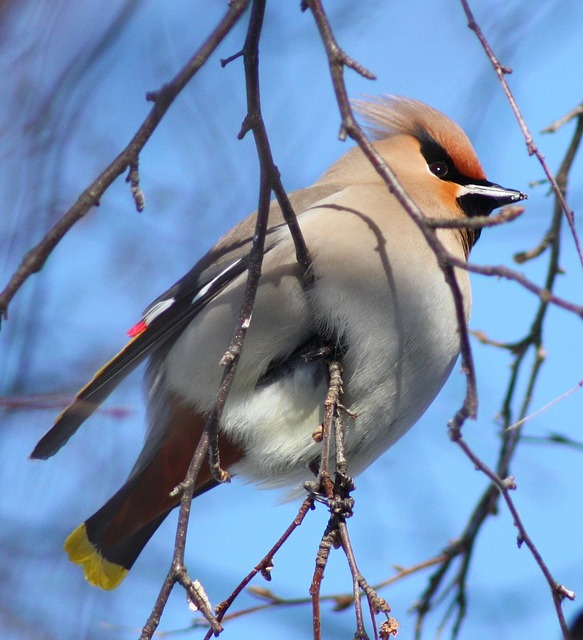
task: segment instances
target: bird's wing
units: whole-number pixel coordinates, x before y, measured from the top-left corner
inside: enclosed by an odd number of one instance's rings
[[[153,351],[177,337],[206,304],[214,298],[247,268],[247,256],[252,243],[256,217],[254,212],[226,235],[182,278],[148,307],[140,320],[128,333],[132,338],[124,348],[97,372],[94,376],[78,393],[75,398],[56,419],[54,424],[36,445],[30,457],[34,459],[47,459],[57,452],[125,377]],[[326,184],[294,192],[290,197],[294,209],[300,213],[318,200],[339,190],[340,185]],[[276,245],[281,234],[273,233],[283,225],[283,217],[277,202],[272,202],[270,209],[270,224],[265,246],[266,253]]]

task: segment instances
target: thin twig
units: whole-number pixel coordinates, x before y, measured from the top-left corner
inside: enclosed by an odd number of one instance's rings
[[[452,583],[443,589],[442,598],[455,586],[456,596],[447,610],[443,623],[457,607],[457,613],[453,628],[453,638],[458,633],[466,608],[465,584],[476,537],[485,520],[496,511],[499,498],[502,495],[519,531],[519,542],[526,544],[550,587],[561,630],[567,639],[568,632],[561,606],[563,598],[573,598],[574,594],[555,581],[541,555],[524,527],[510,493],[514,486],[514,482],[509,472],[512,459],[520,440],[520,427],[503,431],[500,452],[494,472],[472,452],[461,436],[459,429],[452,428],[451,435],[474,465],[489,477],[492,483],[486,490],[477,504],[460,539],[448,546],[444,553],[444,562],[430,578],[428,586],[417,606],[416,638],[421,636],[424,618],[427,613],[437,601],[437,596],[445,576],[456,557],[461,556],[462,560]],[[544,359],[542,344],[543,325],[550,302],[581,316],[582,308],[558,298],[552,293],[556,278],[559,273],[560,228],[568,174],[580,143],[583,124],[580,115],[578,124],[569,147],[555,181],[559,188],[556,198],[551,226],[545,235],[541,248],[534,251],[533,255],[540,255],[547,246],[551,249],[545,284],[542,288],[527,280],[523,275],[503,267],[481,267],[460,264],[456,265],[481,274],[504,277],[514,280],[538,296],[540,303],[528,336],[514,343],[499,343],[486,339],[488,343],[510,350],[515,356],[508,386],[501,413],[506,427],[512,426],[512,403],[517,390],[518,376],[530,348],[534,349],[535,355],[519,415],[519,426],[527,415],[535,384]],[[470,26],[480,34],[480,39],[501,78],[507,70],[499,64],[483,35],[474,21]]]
[[[577,115],[577,124],[567,151],[556,177],[556,182],[563,194],[566,193],[569,172],[576,155],[579,149],[583,133],[583,110]],[[555,204],[555,208],[550,227],[544,235],[542,240],[537,247],[529,251],[521,252],[514,256],[515,261],[522,263],[534,258],[541,254],[543,251],[552,246],[555,239],[560,230],[562,209],[558,200]]]
[[[490,216],[475,216],[471,218],[466,217],[462,218],[449,218],[451,219],[425,217],[424,223],[427,227],[435,229],[439,228],[450,229],[469,229],[478,230],[489,227],[497,226],[514,220],[521,216],[526,209],[522,206],[513,205],[505,207],[497,213]]]
[[[372,147],[356,123],[350,108],[344,83],[343,74],[345,56],[335,41],[320,0],[312,0],[305,3],[312,10],[328,55],[334,87],[342,116],[341,137],[347,135],[356,140],[362,150],[385,181],[403,207],[418,225],[437,257],[446,279],[452,290],[459,325],[463,369],[466,373],[468,382],[464,402],[452,422],[452,430],[457,433],[467,417],[475,415],[477,401],[474,370],[463,310],[463,302],[452,267],[457,266],[486,275],[499,276],[514,280],[538,295],[545,308],[551,302],[580,315],[583,309],[553,295],[549,287],[539,287],[520,274],[505,268],[480,267],[472,265],[467,266],[461,261],[454,261],[425,224],[421,213],[400,186],[393,173]],[[460,606],[460,613],[453,631],[457,631],[465,610],[465,597],[462,589],[458,594]],[[573,221],[562,195],[558,190],[557,197],[562,206],[568,220]],[[498,73],[502,76],[509,71],[498,63],[496,67]],[[466,572],[469,565],[469,552],[464,563]],[[490,509],[488,500],[485,511],[489,513]],[[489,55],[493,55],[488,45]]]
[[[184,555],[193,489],[198,475],[206,458],[209,444],[209,430],[207,425],[204,430],[188,469],[186,476],[180,487],[181,493],[181,498],[172,564],[155,603],[141,634],[140,640],[151,640],[159,624],[174,584],[178,582],[184,585],[190,584],[184,564]],[[216,635],[222,630],[219,622],[204,602],[196,593],[188,591],[195,599],[196,604]]]
[[[519,546],[526,544],[550,586],[554,599],[559,606],[565,598],[575,600],[575,594],[556,581],[527,531],[509,492],[516,489],[516,483],[512,476],[502,478],[479,458],[472,450],[462,437],[454,433],[452,437],[478,470],[485,474],[501,493],[513,518],[513,524],[519,530],[518,539]],[[568,631],[565,624],[564,632]]]
[[[226,600],[220,603],[216,608],[216,615],[219,622],[224,620],[229,609],[235,600],[242,591],[257,574],[261,572],[265,577],[265,571],[269,572],[273,564],[273,558],[297,527],[301,525],[306,515],[314,506],[314,496],[308,496],[303,502],[297,514],[292,522],[278,540],[265,555],[261,561],[257,564],[237,586]],[[212,630],[211,628],[205,637],[205,640],[209,640],[212,635]],[[235,617],[242,614],[238,612],[229,617]]]
[[[554,133],[566,124],[577,117],[580,121],[580,118],[583,114],[583,104],[581,104],[576,107],[572,109],[564,116],[558,119],[546,127],[541,130],[541,133]]]
[[[270,572],[275,553],[287,540],[295,528],[301,524],[308,510],[314,508],[313,496],[309,496],[303,503],[298,514],[290,526],[274,546],[236,588],[228,599],[219,604],[216,608],[217,619],[222,623],[276,607],[288,607],[311,604],[312,597],[287,598],[278,595],[271,590],[261,587],[251,586],[246,590],[251,594],[266,601],[262,604],[245,608],[229,613],[227,611],[241,592],[259,572],[264,573],[266,566]],[[443,564],[447,557],[442,554],[408,567],[395,567],[397,573],[389,578],[370,587],[374,592],[430,567]],[[319,596],[320,603],[327,601],[334,603],[334,611],[342,611],[354,605],[354,592],[338,594],[328,594]],[[395,635],[399,627],[398,620],[388,617],[388,623],[381,624],[381,629],[386,628],[389,633],[385,636]],[[203,618],[197,618],[186,628],[177,631],[185,631],[203,626],[208,627],[208,622]],[[210,640],[213,630],[209,630],[204,640]],[[385,604],[387,613],[391,610],[387,602],[381,599]],[[360,591],[359,598],[365,597],[367,593]]]
[[[253,134],[260,166],[260,191],[257,218],[252,248],[247,259],[248,269],[248,278],[238,321],[232,341],[221,362],[225,367],[221,388],[207,424],[209,432],[209,453],[213,475],[222,482],[229,479],[228,473],[221,468],[218,441],[218,425],[237,366],[246,333],[251,323],[252,312],[261,274],[264,251],[264,244],[268,223],[270,197],[273,189],[285,193],[272,156],[268,138],[261,112],[258,58],[259,52],[259,41],[262,29],[265,9],[265,0],[253,0],[246,39],[242,52],[244,62],[247,94],[247,113],[238,137],[243,138],[249,130]],[[226,601],[217,609],[220,620],[232,602],[252,577],[260,570],[267,577],[273,555],[299,524],[313,503],[313,498],[308,497],[300,510],[301,517],[296,518],[266,558],[245,578]],[[288,199],[285,195],[280,197],[280,205],[289,225],[296,247],[297,257],[307,282],[311,268],[311,259]]]
[[[583,267],[583,250],[575,226],[574,212],[570,208],[558,183],[539,148],[536,144],[509,86],[505,76],[512,71],[500,63],[476,21],[467,0],[460,0],[468,21],[468,26],[476,35],[493,66],[501,84],[503,90],[515,116],[524,137],[529,155],[534,155],[539,162],[546,176],[558,202],[567,219],[580,261]]]
[[[552,400],[539,409],[504,428],[507,430],[515,429],[522,426],[522,425],[547,411],[552,407],[565,399],[583,387],[583,380],[580,380],[575,386]]]
[[[422,212],[399,182],[393,170],[385,161],[368,139],[354,117],[344,80],[344,68],[348,57],[338,45],[320,0],[309,0],[306,4],[312,12],[327,53],[334,88],[342,120],[341,137],[348,136],[356,141],[358,145],[399,203],[416,224],[436,256],[447,283],[452,293],[460,341],[460,351],[462,359],[462,369],[466,376],[466,393],[462,405],[455,415],[455,421],[461,425],[469,417],[475,417],[477,413],[477,396],[475,370],[470,342],[466,324],[463,296],[459,287],[452,264],[448,262],[446,250],[433,229],[425,224],[425,218]]]
[[[241,140],[249,130],[253,130],[259,158],[268,180],[270,187],[275,195],[284,218],[290,231],[296,250],[296,259],[302,273],[302,282],[305,288],[311,286],[314,277],[311,257],[287,193],[281,179],[279,171],[274,161],[266,129],[261,111],[260,89],[258,67],[259,43],[265,8],[265,1],[253,3],[246,41],[242,50],[226,59],[220,60],[223,66],[232,62],[240,57],[244,57],[246,81],[248,112],[238,136]]]
[[[265,2],[261,0],[254,0],[244,52],[245,67],[248,92],[248,113],[243,124],[242,133],[252,131],[257,145],[260,164],[260,188],[258,210],[252,247],[247,260],[248,276],[238,321],[231,343],[221,362],[225,368],[220,388],[206,424],[203,437],[193,460],[193,465],[204,441],[204,447],[209,449],[211,468],[216,479],[222,482],[229,480],[229,475],[220,465],[218,442],[218,426],[236,370],[245,336],[249,326],[260,277],[264,251],[264,243],[267,230],[271,185],[269,173],[273,163],[265,165],[265,145],[267,138],[260,111],[258,73],[258,41],[261,31]],[[187,527],[194,482],[188,476],[181,487],[183,492],[176,540],[175,557],[173,564],[174,577],[187,587],[192,597],[197,598],[197,591],[189,588],[192,583],[185,570],[183,559]],[[152,616],[153,623],[147,626],[148,634],[160,617],[168,597],[169,589],[165,584]],[[199,598],[195,603],[210,623],[212,632],[216,634],[221,630],[219,622],[205,610],[205,601]]]
[[[315,567],[311,585],[309,590],[312,602],[313,634],[314,640],[321,640],[321,615],[320,604],[321,600],[320,593],[322,581],[330,552],[336,537],[336,531],[328,527],[325,532],[321,540],[316,557]]]
[[[540,286],[534,283],[521,273],[502,265],[491,266],[487,265],[479,265],[472,263],[466,262],[445,251],[444,258],[454,266],[468,271],[474,273],[492,277],[497,277],[509,280],[517,283],[529,291],[537,296],[540,301],[546,305],[551,304],[570,312],[583,319],[583,305],[578,305],[556,295],[546,286]]]
[[[240,354],[245,334],[250,324],[255,297],[260,277],[264,251],[264,241],[268,226],[269,205],[272,189],[276,193],[283,213],[295,244],[297,260],[304,277],[303,281],[306,287],[313,279],[310,256],[295,215],[280,178],[279,172],[274,162],[261,109],[259,73],[259,43],[265,10],[265,0],[254,0],[252,6],[246,38],[242,52],[229,60],[242,56],[244,61],[247,102],[247,112],[238,136],[241,140],[249,131],[253,134],[260,166],[260,197],[253,246],[248,258],[249,275],[245,297],[235,335],[228,350],[223,357],[222,364],[237,360]],[[211,467],[217,478],[225,478],[225,472],[221,470],[218,445],[218,420],[213,420],[211,432]]]
[[[238,319],[231,342],[221,361],[224,368],[221,384],[204,430],[203,437],[197,449],[193,463],[204,441],[204,454],[208,450],[211,469],[215,478],[221,482],[229,481],[230,477],[227,471],[221,468],[218,441],[218,430],[220,421],[237,368],[245,336],[250,325],[253,308],[261,274],[265,237],[267,232],[271,185],[260,145],[262,135],[266,136],[260,112],[258,86],[258,41],[261,31],[264,7],[264,0],[256,0],[253,4],[245,46],[243,52],[247,84],[248,110],[240,137],[248,131],[253,133],[258,151],[260,170],[260,181],[258,210],[252,246],[247,259],[248,276]],[[188,585],[190,580],[183,569],[183,558],[190,507],[194,485],[187,477],[182,485],[182,497],[177,532],[173,566],[178,575],[182,576],[184,571],[183,585]],[[203,603],[197,600],[196,604],[211,625],[211,632],[215,634],[221,630],[219,621],[213,616],[207,617]],[[154,619],[158,621],[167,599],[167,587],[159,599],[161,606],[156,608]]]

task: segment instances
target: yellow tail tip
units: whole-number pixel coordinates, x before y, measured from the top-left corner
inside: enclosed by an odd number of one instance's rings
[[[129,571],[124,567],[106,560],[88,538],[85,523],[81,523],[65,540],[64,547],[70,561],[82,566],[86,580],[93,585],[105,590],[113,590],[122,582]]]

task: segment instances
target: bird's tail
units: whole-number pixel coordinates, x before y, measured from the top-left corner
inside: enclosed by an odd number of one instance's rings
[[[78,526],[67,538],[64,544],[64,548],[71,561],[82,566],[85,577],[90,583],[103,589],[110,590],[115,589],[123,580],[148,541],[167,515],[167,512],[123,539],[113,541],[109,544],[105,544],[103,538],[99,536],[93,528],[99,524],[102,517],[101,510],[87,521]]]
[[[172,413],[173,418],[156,440],[155,446],[147,442],[128,480],[116,494],[94,514],[72,532],[65,542],[65,549],[71,561],[82,566],[87,580],[92,584],[103,589],[113,589],[118,586],[134,563],[145,545],[168,514],[180,502],[180,494],[171,495],[173,491],[184,479],[199,439],[204,421],[203,416],[196,422],[184,409],[181,419],[177,418],[179,412]],[[203,465],[196,482],[195,496],[218,483],[212,478],[208,465]]]

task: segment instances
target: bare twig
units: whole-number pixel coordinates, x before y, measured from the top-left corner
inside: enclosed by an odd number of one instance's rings
[[[322,450],[318,477],[316,481],[310,484],[310,488],[314,491],[321,492],[330,500],[334,500],[334,486],[330,469],[330,454],[332,439],[334,438],[336,457],[335,471],[342,474],[346,473],[346,462],[344,448],[344,434],[340,431],[341,415],[341,410],[339,410],[340,399],[343,391],[341,378],[342,368],[339,362],[333,360],[328,363],[330,380],[327,395],[324,402],[325,410],[325,415],[322,427]],[[341,459],[339,466],[339,455]],[[338,429],[333,428],[338,425]]]
[[[257,574],[261,572],[267,580],[273,563],[273,558],[279,550],[288,539],[298,526],[300,526],[309,510],[313,509],[314,503],[314,496],[308,496],[303,502],[297,514],[292,522],[276,543],[272,547],[263,558],[236,587],[227,599],[220,603],[216,608],[217,620],[220,622],[226,618],[226,615],[230,607],[241,592]],[[204,640],[209,640],[214,630],[210,629]],[[236,617],[241,614],[238,612],[228,617]]]
[[[240,584],[227,600],[216,607],[217,617],[220,622],[225,622],[274,607],[286,607],[311,604],[312,597],[286,598],[278,595],[271,590],[260,587],[251,586],[246,590],[253,595],[265,601],[263,604],[242,609],[228,614],[225,610],[231,605],[242,590],[259,571],[263,572],[263,565],[269,566],[269,559],[275,555],[274,546],[253,570]],[[395,567],[396,571],[395,575],[371,587],[375,591],[395,583],[409,576],[436,565],[441,565],[446,558],[443,554],[408,567]],[[354,604],[354,592],[349,593],[320,595],[320,602],[334,602],[334,611],[342,611]],[[291,526],[298,526],[305,515],[303,509],[313,508],[313,501],[308,498],[310,505],[306,508],[306,500],[302,505],[300,512]],[[193,620],[191,628],[203,625],[208,627],[208,622],[203,618]],[[289,528],[277,544],[279,549],[289,536]],[[359,597],[365,597],[365,593],[361,590]],[[209,631],[207,638],[209,640],[213,631]]]
[[[259,73],[259,44],[265,9],[265,0],[254,0],[252,7],[246,39],[242,52],[230,58],[230,60],[243,56],[245,70],[247,103],[247,113],[238,136],[241,140],[250,130],[253,134],[260,166],[260,195],[257,222],[252,249],[248,258],[249,277],[244,302],[235,335],[222,361],[222,365],[234,361],[239,357],[246,331],[250,324],[254,301],[259,281],[263,259],[265,234],[267,230],[270,198],[273,189],[276,194],[296,247],[296,256],[303,273],[305,285],[311,284],[313,276],[311,266],[311,259],[292,207],[281,181],[279,173],[273,159],[266,129],[261,112]],[[226,477],[220,467],[218,444],[218,418],[212,421],[211,438],[211,465],[217,477]]]
[[[383,159],[368,139],[354,117],[344,81],[344,66],[356,69],[354,65],[348,65],[346,60],[351,60],[337,43],[320,0],[309,0],[304,3],[312,12],[327,53],[334,88],[341,116],[341,138],[347,136],[355,140],[364,154],[384,181],[391,192],[416,224],[436,256],[447,283],[452,292],[460,340],[460,349],[462,360],[462,367],[467,381],[465,398],[454,419],[461,426],[467,418],[476,416],[478,403],[477,396],[475,372],[473,357],[466,325],[463,297],[456,278],[454,268],[448,261],[445,249],[435,233],[425,222],[424,215],[399,182],[393,170]]]
[[[330,65],[333,83],[342,116],[341,138],[347,135],[354,138],[400,203],[418,225],[437,257],[446,279],[452,290],[459,325],[462,359],[462,366],[467,376],[467,391],[463,404],[451,423],[452,433],[460,434],[460,427],[468,416],[475,416],[477,404],[474,369],[463,310],[463,303],[453,270],[454,266],[463,268],[486,275],[499,276],[514,280],[538,296],[545,311],[550,301],[581,316],[582,308],[556,297],[552,292],[552,280],[547,282],[545,287],[539,287],[520,274],[504,267],[481,267],[474,265],[467,265],[459,260],[453,260],[425,223],[421,213],[400,186],[393,173],[374,150],[356,123],[351,110],[344,83],[343,74],[346,57],[335,41],[320,0],[311,0],[305,3],[312,11],[326,49]],[[538,154],[540,160],[544,160],[532,142],[531,137],[510,93],[510,99],[526,134],[529,152]],[[454,634],[458,630],[465,611],[465,597],[463,588],[458,589],[459,615],[454,628]],[[566,204],[562,193],[556,188],[556,197],[572,226],[572,214]],[[496,71],[502,78],[509,70],[501,65],[495,58],[490,47],[484,40],[488,53],[495,62]],[[480,513],[489,514],[492,508],[492,501],[489,494]],[[461,576],[465,576],[469,564],[470,552],[465,553],[464,569]],[[549,175],[551,182],[556,185],[555,178]],[[575,241],[578,247],[578,238],[574,233]],[[472,28],[478,27],[473,21]],[[554,271],[553,279],[558,271]],[[471,539],[473,545],[474,535]]]
[[[455,587],[455,596],[447,610],[443,623],[457,609],[453,630],[454,638],[458,632],[466,609],[465,585],[477,534],[486,519],[497,510],[498,498],[502,495],[518,529],[519,544],[526,544],[549,585],[561,629],[566,639],[568,632],[561,606],[563,598],[573,599],[574,594],[555,580],[523,524],[510,493],[516,487],[509,471],[512,459],[520,440],[521,426],[527,415],[535,384],[544,359],[542,340],[543,325],[550,302],[582,317],[583,308],[558,298],[552,292],[559,272],[560,229],[568,174],[580,143],[583,125],[580,115],[579,120],[575,133],[557,176],[551,181],[555,186],[555,203],[551,225],[539,247],[523,257],[528,259],[541,255],[546,247],[551,249],[545,284],[541,287],[527,280],[523,275],[504,267],[481,267],[457,263],[458,267],[477,273],[508,278],[517,282],[539,297],[540,303],[528,336],[515,343],[497,343],[487,338],[482,340],[490,344],[510,350],[515,356],[508,387],[501,412],[504,422],[501,447],[495,471],[489,468],[465,443],[458,428],[452,427],[451,435],[474,465],[492,481],[478,502],[460,539],[448,546],[444,553],[444,562],[431,577],[427,588],[417,606],[418,616],[416,634],[420,637],[425,616],[437,598],[438,592],[442,588],[442,597]],[[517,391],[518,374],[531,347],[535,354],[516,427],[507,429],[513,425],[511,406]],[[469,26],[476,31],[508,94],[509,90],[503,76],[509,71],[498,62],[484,36],[472,16]],[[443,580],[456,557],[461,557],[461,562],[453,580],[447,587],[442,587]],[[529,132],[510,93],[510,100],[524,131]],[[536,153],[535,145],[527,138],[529,149]],[[465,10],[468,4],[462,0]]]
[[[583,380],[580,380],[575,386],[552,400],[536,411],[526,416],[506,427],[506,430],[515,429],[522,426],[522,425],[545,412],[552,407],[565,399],[583,387]]]
[[[249,130],[253,130],[259,158],[262,166],[268,178],[268,182],[278,201],[284,218],[289,228],[296,250],[296,258],[302,272],[304,287],[313,284],[313,272],[311,268],[311,258],[289,198],[281,180],[278,169],[274,162],[267,133],[261,112],[260,88],[258,70],[259,39],[261,32],[265,7],[265,1],[254,3],[245,45],[241,51],[221,61],[224,66],[241,57],[244,57],[246,80],[248,112],[238,136],[241,140]]]
[[[537,248],[522,255],[529,260],[551,248],[551,257],[546,284],[540,287],[519,273],[502,266],[485,267],[460,261],[447,252],[434,231],[439,228],[480,228],[508,222],[522,213],[522,207],[509,208],[490,218],[448,221],[426,218],[402,188],[394,174],[367,139],[353,116],[344,83],[345,66],[368,78],[375,76],[346,54],[336,42],[320,0],[305,0],[302,7],[311,9],[324,43],[341,114],[340,138],[352,137],[422,232],[436,256],[452,292],[458,322],[463,366],[468,381],[464,403],[450,424],[450,435],[468,458],[492,483],[477,505],[460,540],[450,545],[440,556],[410,569],[401,569],[385,585],[428,566],[439,565],[419,606],[418,632],[454,559],[461,556],[461,567],[446,592],[455,589],[455,597],[445,617],[455,612],[454,636],[458,631],[466,609],[465,583],[477,533],[487,517],[494,512],[501,494],[514,519],[520,544],[526,544],[551,588],[562,630],[566,628],[560,605],[564,598],[573,599],[573,593],[555,581],[520,518],[510,493],[516,486],[509,470],[544,355],[542,344],[543,321],[550,302],[583,318],[583,308],[553,295],[558,266],[560,224],[563,210],[571,228],[582,264],[583,259],[571,212],[564,199],[568,170],[580,141],[583,122],[581,106],[567,115],[578,118],[577,136],[555,181],[532,138],[503,76],[511,71],[499,62],[472,16],[467,1],[461,0],[472,28],[476,32],[494,66],[523,131],[529,153],[537,155],[556,193],[556,212],[551,227]],[[298,260],[307,286],[313,277],[310,256],[275,165],[261,114],[258,69],[258,48],[266,0],[254,0],[244,49],[224,62],[244,57],[247,86],[248,109],[239,137],[251,131],[255,139],[261,172],[257,225],[253,245],[248,258],[248,280],[235,333],[222,362],[225,367],[217,397],[185,479],[176,490],[182,496],[172,565],[142,634],[144,640],[152,638],[176,581],[185,589],[210,626],[206,638],[220,633],[222,620],[242,614],[225,615],[236,598],[258,573],[269,579],[274,556],[314,505],[315,493],[305,499],[295,519],[273,547],[212,614],[203,586],[189,577],[184,565],[184,552],[193,488],[208,450],[216,479],[228,481],[228,473],[221,468],[218,444],[218,427],[248,328],[261,272],[270,196],[275,193],[294,240]],[[455,277],[455,268],[513,280],[539,297],[540,305],[528,337],[514,344],[494,343],[516,354],[503,412],[506,427],[496,469],[491,469],[473,451],[462,437],[461,428],[466,418],[476,416],[477,398],[475,375],[461,292]],[[366,581],[359,570],[350,542],[346,521],[352,507],[344,443],[341,364],[331,360],[329,393],[326,399],[319,476],[314,488],[325,495],[332,514],[319,547],[310,593],[314,617],[314,638],[321,638],[321,601],[334,598],[339,609],[342,596],[321,596],[321,584],[332,547],[341,545],[353,577],[353,594],[344,597],[343,606],[354,605],[356,617],[356,638],[367,638],[360,599],[366,595],[376,638],[377,634],[375,613],[385,613],[392,633],[396,632],[397,622],[388,616],[389,606]],[[139,186],[138,155],[176,96],[217,47],[248,5],[250,0],[233,0],[225,17],[190,62],[168,85],[148,96],[155,106],[128,146],[88,188],[34,249],[25,256],[20,266],[0,296],[0,315],[6,317],[9,303],[24,281],[40,269],[65,233],[96,204],[112,182],[126,170],[138,211],[144,206],[144,197]],[[531,347],[536,353],[518,421],[510,425],[511,410],[519,371]],[[274,597],[269,604],[247,610],[257,610],[287,602]],[[332,483],[330,451],[335,450],[335,479]],[[567,116],[556,123],[553,130],[565,123]]]
[[[580,145],[583,134],[583,110],[579,111],[575,108],[568,117],[566,116],[562,119],[565,123],[575,117],[577,117],[577,124],[567,151],[556,178],[556,182],[563,194],[566,193],[568,174]],[[529,251],[521,252],[514,256],[515,261],[522,263],[537,257],[543,253],[547,248],[552,247],[553,242],[560,230],[561,220],[561,207],[555,203],[555,210],[552,218],[550,227],[544,235],[542,240],[537,247]],[[558,126],[551,125],[548,130],[557,130]],[[572,115],[577,111],[578,115]]]
[[[583,318],[583,306],[572,303],[565,299],[555,295],[547,286],[540,286],[534,283],[521,273],[502,265],[491,266],[487,265],[479,265],[472,263],[466,263],[445,251],[444,256],[452,265],[466,270],[470,272],[487,276],[503,278],[517,283],[538,297],[540,301],[546,305],[551,304],[563,309]]]
[[[518,264],[522,264],[534,259],[535,259],[541,255],[551,246],[553,239],[553,233],[547,232],[537,246],[529,250],[525,251],[517,252],[513,257]]]
[[[576,107],[572,109],[564,116],[558,119],[546,127],[541,130],[541,133],[554,133],[566,124],[577,117],[580,121],[580,118],[583,114],[583,104],[581,104]]]
[[[424,223],[427,227],[435,229],[439,228],[456,229],[469,229],[478,230],[484,228],[496,226],[515,220],[524,213],[524,207],[515,205],[505,207],[497,213],[490,216],[475,216],[471,218],[466,217],[462,218],[449,218],[451,219],[425,217]]]
[[[196,474],[200,468],[198,461],[199,451],[205,451],[208,447],[211,461],[211,468],[216,479],[222,482],[230,480],[228,473],[220,467],[218,443],[218,426],[236,370],[244,339],[249,326],[260,276],[264,252],[264,242],[267,229],[271,186],[269,172],[273,167],[270,153],[266,161],[267,137],[260,111],[258,84],[258,41],[261,31],[265,0],[256,0],[253,4],[244,54],[248,93],[248,113],[244,122],[241,135],[250,130],[255,137],[260,163],[260,187],[258,211],[252,248],[247,259],[248,277],[238,322],[233,338],[222,360],[225,369],[219,391],[191,466],[197,462],[194,477],[187,476],[181,487],[182,496],[172,572],[172,578],[185,586],[210,624],[212,632],[216,634],[221,630],[219,622],[205,608],[205,601],[197,597],[197,592],[190,587],[192,583],[185,570],[183,560],[188,518]],[[159,620],[173,583],[168,579],[165,584],[145,630],[144,638],[150,638]]]
[[[524,137],[529,155],[535,155],[541,166],[549,182],[562,211],[567,219],[581,264],[583,267],[583,250],[575,226],[574,213],[569,206],[557,181],[538,146],[537,146],[514,97],[505,76],[512,71],[500,63],[476,21],[470,8],[468,0],[460,0],[468,21],[468,27],[475,33],[493,66],[501,84],[502,88],[513,111]]]
[[[321,586],[331,549],[335,541],[336,535],[336,531],[328,526],[321,540],[316,557],[315,567],[311,585],[309,591],[311,596],[312,606],[313,628],[313,634],[314,640],[321,640],[322,636],[321,631],[321,615],[320,606],[321,598],[320,594]]]
[[[220,453],[218,443],[218,429],[221,417],[237,367],[246,333],[250,325],[253,308],[261,274],[265,238],[268,226],[269,207],[272,188],[284,192],[281,201],[282,210],[287,211],[289,225],[296,244],[297,255],[305,274],[310,270],[311,264],[309,254],[280,180],[271,152],[267,134],[261,113],[258,62],[259,40],[261,33],[265,8],[265,0],[253,0],[246,40],[242,52],[244,61],[247,93],[247,113],[239,135],[240,139],[250,130],[254,136],[260,167],[260,183],[258,209],[252,247],[247,258],[248,277],[237,324],[230,344],[221,361],[225,368],[219,390],[205,427],[205,440],[209,453],[211,469],[215,478],[221,482],[229,481],[230,475],[220,466]],[[181,487],[183,491],[180,516],[177,531],[174,565],[183,585],[188,588],[191,583],[179,559],[183,556],[190,505],[194,484],[187,478]],[[215,618],[206,614],[204,601],[197,600],[196,604],[211,625],[210,633],[216,634],[221,630],[220,619],[238,593],[260,569],[267,576],[272,557],[269,556],[245,578],[229,599],[218,608],[219,616]],[[301,522],[313,500],[308,498],[300,511],[301,518],[295,520],[273,549],[278,548]],[[189,593],[196,599],[196,591],[189,588]],[[165,600],[160,609],[165,607]]]
[[[186,476],[180,488],[182,494],[172,564],[150,615],[141,633],[140,640],[151,640],[158,626],[174,584],[178,581],[187,588],[189,595],[194,598],[195,603],[211,627],[214,633],[218,634],[221,630],[220,623],[208,607],[205,602],[195,591],[190,589],[191,581],[188,577],[184,563],[184,553],[193,491],[197,477],[206,458],[209,445],[209,431],[207,426],[204,430],[188,469]]]
[[[310,591],[313,610],[314,638],[321,638],[320,597],[320,589],[329,554],[336,540],[338,519],[346,515],[346,504],[349,510],[352,505],[351,499],[342,493],[342,488],[348,487],[348,492],[353,486],[349,483],[336,483],[332,484],[329,471],[330,439],[333,433],[339,439],[339,430],[332,430],[332,426],[338,421],[338,412],[342,411],[340,400],[342,391],[341,368],[337,361],[332,360],[329,364],[330,376],[329,390],[325,402],[326,417],[323,432],[329,434],[323,438],[328,440],[328,444],[323,443],[318,480],[309,484],[309,493],[295,519],[277,542],[254,568],[239,584],[227,599],[217,606],[217,620],[229,619],[277,605],[290,604],[285,600],[271,596],[268,604],[252,608],[226,616],[227,611],[241,592],[260,571],[269,580],[274,555],[288,539],[291,534],[302,522],[308,511],[312,508],[321,491],[327,495],[331,510],[334,510],[320,544],[316,560],[316,565]],[[336,451],[343,449],[343,442],[336,443]],[[207,640],[211,637],[214,630],[210,629],[207,634]],[[296,599],[292,604],[298,604],[305,601]]]

